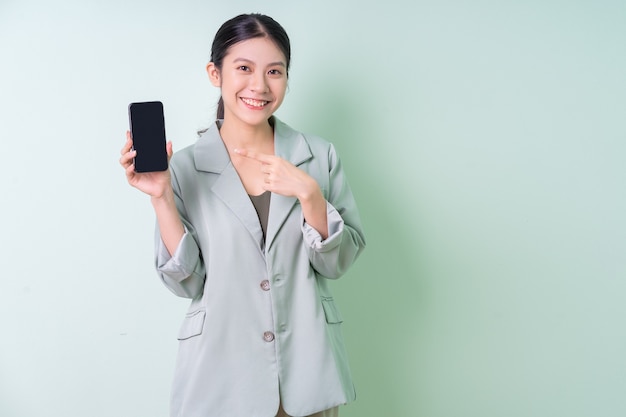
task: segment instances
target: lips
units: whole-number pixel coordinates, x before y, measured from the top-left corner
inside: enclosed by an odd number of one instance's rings
[[[241,98],[242,101],[247,105],[256,108],[262,108],[267,105],[270,101],[259,100],[247,98]]]

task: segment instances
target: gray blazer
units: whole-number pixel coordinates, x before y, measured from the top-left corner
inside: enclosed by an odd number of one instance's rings
[[[265,242],[257,214],[230,160],[216,124],[203,133],[195,144],[176,153],[171,160],[172,180],[177,206],[186,229],[175,255],[170,257],[156,229],[156,266],[162,281],[176,295],[193,299],[179,332],[179,350],[172,389],[171,417],[272,417],[276,415],[280,399],[287,414],[298,416],[306,415],[354,400],[355,394],[340,327],[342,320],[327,284],[328,280],[340,277],[352,265],[365,245],[361,224],[354,199],[333,146],[322,139],[300,133],[273,117],[275,129],[275,153],[305,171],[317,180],[327,200],[329,237],[325,240],[305,222],[297,199],[272,193],[267,234]]]

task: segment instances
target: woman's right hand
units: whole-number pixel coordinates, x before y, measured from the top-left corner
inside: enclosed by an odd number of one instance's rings
[[[139,173],[135,172],[134,159],[136,155],[136,151],[132,149],[133,142],[130,131],[126,131],[126,135],[127,139],[125,144],[121,151],[120,164],[125,170],[128,183],[132,186],[149,195],[154,198],[161,198],[171,190],[171,177],[169,169],[164,171]],[[166,147],[168,158],[168,164],[172,154],[172,143],[168,142]]]

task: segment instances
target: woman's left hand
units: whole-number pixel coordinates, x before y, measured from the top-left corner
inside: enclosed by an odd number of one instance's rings
[[[261,172],[264,177],[264,190],[285,196],[298,198],[301,204],[302,213],[306,222],[317,231],[324,240],[328,237],[327,211],[327,204],[321,189],[315,179],[289,162],[277,156],[255,152],[244,149],[235,149],[234,152],[241,156],[256,160],[261,163]]]
[[[233,151],[239,155],[259,161],[261,164],[261,172],[264,178],[264,190],[285,196],[295,197],[301,200],[308,200],[321,194],[321,191],[316,181],[309,175],[284,159],[277,156],[255,152],[244,149],[236,149]]]

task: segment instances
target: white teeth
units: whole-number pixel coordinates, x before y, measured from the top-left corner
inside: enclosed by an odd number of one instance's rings
[[[256,107],[261,107],[265,106],[268,102],[269,101],[260,101],[251,99],[243,98],[242,97],[242,101],[247,104]]]

